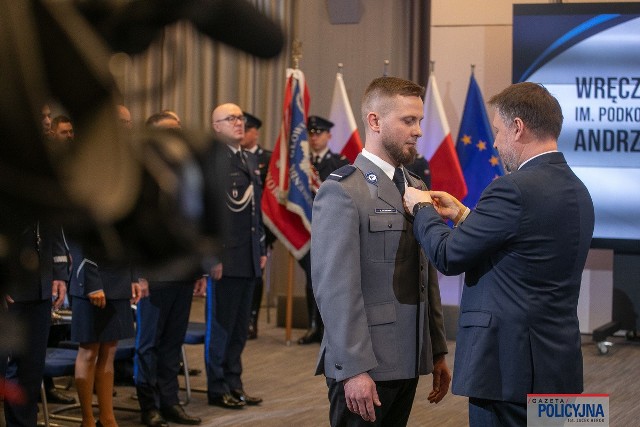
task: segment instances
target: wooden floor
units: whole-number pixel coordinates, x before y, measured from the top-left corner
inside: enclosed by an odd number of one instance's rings
[[[327,389],[323,377],[313,376],[319,344],[303,346],[297,345],[295,340],[303,334],[303,330],[293,330],[291,346],[286,345],[284,328],[275,327],[276,309],[271,310],[271,324],[266,323],[266,313],[262,309],[259,333],[259,339],[248,341],[243,356],[245,389],[249,394],[264,397],[264,402],[259,406],[233,411],[207,405],[206,394],[195,392],[191,402],[185,408],[188,413],[202,417],[202,426],[328,426],[328,412]],[[615,343],[607,355],[600,355],[588,336],[584,336],[583,352],[585,365],[585,393],[610,393],[610,426],[628,427],[640,425],[640,407],[637,402],[640,391],[640,345],[629,343],[623,338],[612,338]],[[467,398],[449,394],[441,403],[434,405],[428,403],[426,397],[430,389],[431,376],[421,378],[409,423],[410,426],[433,426],[456,427],[467,425]],[[115,405],[134,407],[138,404],[132,398],[134,387],[118,386]],[[193,368],[203,368],[203,347],[199,346],[187,346],[189,365]],[[139,412],[116,411],[116,416],[120,426],[139,426]],[[203,321],[201,300],[195,300],[191,320]],[[192,379],[193,387],[200,388],[207,386],[204,372]],[[449,366],[453,367],[454,342],[450,342]],[[73,426],[79,424],[56,420],[56,424]],[[79,411],[66,411],[66,415],[78,415]]]

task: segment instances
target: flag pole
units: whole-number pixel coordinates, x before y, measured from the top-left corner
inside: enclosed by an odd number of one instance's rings
[[[475,64],[471,64],[471,74],[473,77],[475,69]]]
[[[389,76],[388,75],[388,67],[390,63],[390,62],[387,58],[385,61],[384,59],[383,70],[383,77]]]
[[[338,70],[337,72],[342,75],[343,65],[343,63],[338,63],[337,66],[338,66]]]
[[[285,327],[285,340],[286,346],[291,346],[292,324],[293,296],[293,287],[294,259],[293,254],[289,250],[288,263],[287,288],[286,304]],[[296,71],[299,67],[299,62],[302,57],[302,42],[296,39],[293,41],[292,52],[293,66]]]
[[[429,64],[430,64],[429,67],[429,72],[430,74],[434,73],[435,69],[435,61],[431,60]]]

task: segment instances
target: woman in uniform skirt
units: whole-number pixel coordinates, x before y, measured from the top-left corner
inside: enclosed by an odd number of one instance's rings
[[[75,381],[82,413],[82,427],[101,425],[107,427],[117,426],[113,409],[114,359],[118,340],[135,336],[131,304],[137,303],[140,297],[140,287],[131,269],[127,268],[102,265],[98,267],[97,263],[82,257],[71,279],[72,316],[71,338],[80,344],[75,366]],[[99,411],[99,422],[94,420],[92,402],[94,387],[97,396]]]

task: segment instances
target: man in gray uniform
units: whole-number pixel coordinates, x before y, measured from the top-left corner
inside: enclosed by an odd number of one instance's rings
[[[422,87],[403,79],[384,77],[373,80],[365,93],[362,104],[362,113],[366,135],[365,148],[353,163],[334,171],[322,185],[314,201],[312,228],[312,278],[314,292],[325,326],[316,373],[325,375],[329,391],[331,425],[403,425],[407,422],[415,394],[419,376],[433,372],[433,389],[427,398],[431,402],[439,402],[448,391],[451,376],[445,360],[447,350],[437,276],[414,239],[410,215],[404,212],[402,195],[407,185],[425,189],[424,183],[416,176],[408,173],[403,164],[412,162],[416,155],[416,140],[421,134],[419,123],[423,116]]]

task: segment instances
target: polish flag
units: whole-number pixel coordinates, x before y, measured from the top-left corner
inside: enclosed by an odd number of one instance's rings
[[[329,120],[335,124],[331,131],[332,136],[328,144],[330,150],[335,153],[339,153],[343,155],[352,163],[361,151],[363,147],[347,94],[342,76],[342,74],[338,72],[336,76],[336,80],[334,88]]]
[[[417,149],[429,162],[432,179],[432,189],[448,192],[460,201],[467,195],[467,188],[446,117],[434,75],[432,73],[428,82],[424,103],[424,118],[421,124],[422,135],[417,141]]]

